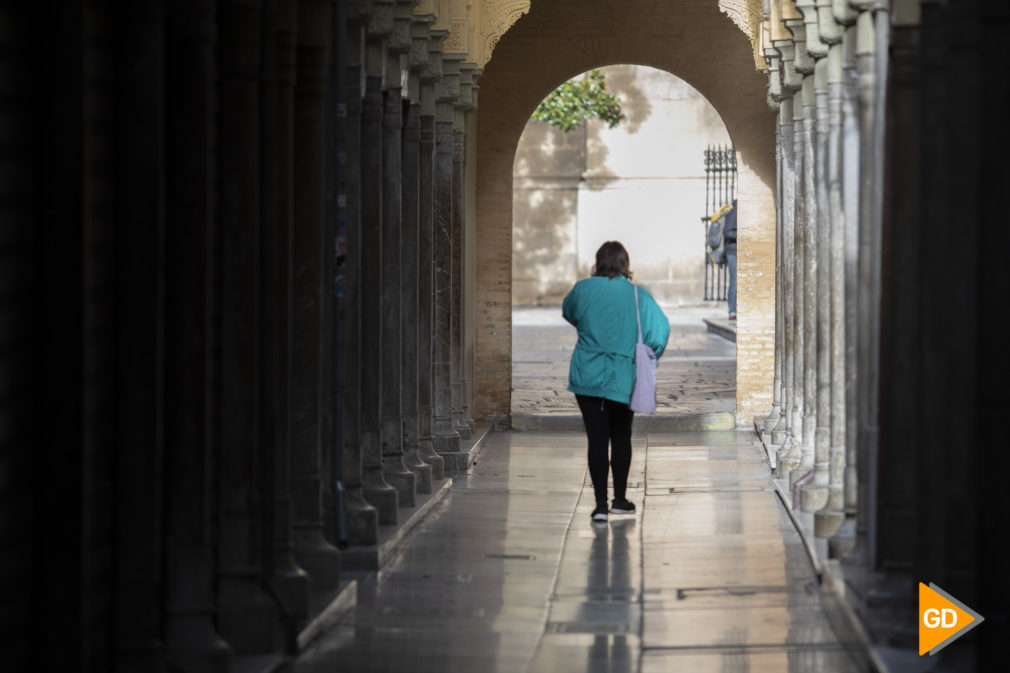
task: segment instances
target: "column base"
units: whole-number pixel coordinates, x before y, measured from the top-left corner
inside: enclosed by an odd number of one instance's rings
[[[231,673],[232,650],[226,642],[216,635],[209,615],[197,614],[169,616],[166,623],[166,649],[168,653],[168,661],[179,670],[196,673]]]
[[[854,515],[850,514],[845,514],[844,518],[838,530],[833,536],[828,539],[828,557],[834,559],[839,559],[841,562],[846,563],[846,559],[851,557],[855,551],[857,538],[856,529],[856,520]],[[850,560],[849,563],[855,562]]]
[[[826,505],[828,496],[828,486],[808,484],[800,489],[800,509],[806,513],[816,512],[821,509]]]
[[[221,634],[236,652],[242,654],[269,654],[282,649],[284,638],[283,630],[276,604],[272,598],[264,593],[255,575],[250,576],[240,575],[219,575],[216,622]]]
[[[333,589],[339,587],[340,554],[338,550],[326,540],[319,525],[300,526],[296,524],[292,532],[294,557],[299,566],[307,572],[310,579],[310,586],[314,589]]]
[[[799,464],[799,451],[795,449],[795,441],[792,436],[787,434],[780,448],[777,452],[777,459],[775,471],[776,478],[785,479]]]
[[[814,533],[816,537],[825,538],[830,538],[837,533],[845,519],[844,511],[824,508],[814,513]]]
[[[290,549],[283,549],[275,554],[274,571],[268,581],[273,593],[279,600],[287,616],[285,620],[285,651],[293,651],[297,644],[297,635],[308,622],[309,602],[309,577],[293,560]]]
[[[364,468],[362,481],[364,500],[378,511],[378,525],[395,525],[397,521],[398,497],[398,490],[385,481],[381,467],[373,466]]]
[[[431,438],[424,438],[419,441],[418,452],[420,456],[431,468],[433,480],[441,480],[445,478],[444,463],[443,458],[436,453],[433,447]]]
[[[452,424],[455,431],[463,441],[469,440],[471,436],[471,430],[463,418],[463,409],[454,409],[452,412]]]
[[[421,494],[430,494],[432,491],[432,485],[433,473],[432,466],[423,460],[419,452],[419,448],[415,446],[404,451],[403,461],[405,465],[415,476],[415,485],[416,493]]]
[[[432,447],[437,453],[456,452],[460,451],[460,444],[461,438],[459,433],[452,427],[452,417],[446,417],[435,420],[432,432]]]
[[[398,494],[398,507],[413,507],[415,503],[416,475],[405,466],[402,454],[383,457],[383,474],[387,482],[395,488]]]
[[[379,514],[376,508],[369,504],[366,500],[361,486],[356,486],[345,490],[345,510],[347,521],[348,542],[353,546],[374,546],[378,541]]]
[[[779,422],[781,418],[781,413],[780,404],[773,404],[772,410],[765,418],[762,425],[762,431],[770,436],[772,430]]]

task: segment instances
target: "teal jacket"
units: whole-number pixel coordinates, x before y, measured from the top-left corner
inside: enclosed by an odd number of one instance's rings
[[[578,281],[563,301],[563,317],[578,329],[578,340],[571,359],[568,390],[580,395],[594,396],[628,404],[636,378],[634,359],[637,329],[633,284],[622,276],[612,278],[595,276]],[[643,341],[660,357],[666,346],[670,330],[668,320],[649,292],[639,285],[638,294],[642,325]]]

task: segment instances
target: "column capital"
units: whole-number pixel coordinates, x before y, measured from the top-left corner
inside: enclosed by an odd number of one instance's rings
[[[840,44],[843,32],[843,26],[837,22],[834,13],[834,4],[835,0],[816,0],[816,7],[818,22],[818,26],[821,38],[827,45]]]
[[[416,0],[396,0],[393,9],[393,27],[388,39],[388,48],[391,53],[398,54],[404,53],[412,47],[412,35],[411,31],[412,13]]]
[[[802,75],[797,69],[795,63],[795,56],[796,50],[794,41],[790,39],[773,42],[774,46],[779,53],[782,66],[782,72],[783,78],[782,83],[783,95],[789,96],[802,85]]]
[[[435,19],[433,15],[413,15],[410,22],[411,45],[407,57],[407,65],[411,71],[420,71],[428,65],[430,56],[429,51],[430,28]]]
[[[437,82],[442,76],[442,58],[443,54],[442,50],[443,44],[448,35],[448,31],[444,29],[436,29],[434,28],[429,30],[428,39],[428,57],[427,64],[422,66],[421,75],[422,82]]]
[[[797,9],[802,13],[806,31],[806,48],[809,55],[815,59],[823,57],[827,55],[827,45],[822,41],[818,25],[818,17],[817,13],[816,0],[796,0]]]
[[[394,28],[393,12],[395,0],[372,0],[371,6],[372,10],[369,16],[367,27],[367,36],[369,40],[381,40],[391,34]]]
[[[805,74],[812,73],[814,68],[814,60],[807,49],[806,44],[807,26],[805,22],[792,19],[785,22],[787,27],[793,34],[794,56],[794,66],[797,72]]]

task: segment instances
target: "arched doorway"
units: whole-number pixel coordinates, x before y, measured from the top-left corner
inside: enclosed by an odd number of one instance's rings
[[[750,43],[731,20],[720,12],[716,2],[655,3],[644,0],[596,3],[589,9],[574,0],[562,0],[537,4],[501,38],[481,80],[477,132],[477,161],[475,259],[475,407],[481,418],[506,419],[509,413],[511,392],[512,170],[519,138],[536,105],[557,84],[594,67],[612,63],[638,63],[674,73],[697,89],[718,111],[735,143],[739,158],[739,237],[741,250],[738,265],[738,335],[737,396],[738,422],[747,423],[753,415],[770,409],[774,361],[775,114],[766,103],[766,80],[755,68]]]
[[[574,398],[567,390],[568,361],[577,335],[561,316],[561,300],[576,281],[590,275],[596,249],[606,240],[619,239],[629,251],[635,282],[645,287],[662,306],[671,323],[670,345],[660,367],[657,414],[651,428],[732,427],[735,418],[735,343],[707,331],[706,319],[719,325],[723,334],[732,334],[723,287],[721,301],[708,300],[704,216],[714,211],[707,177],[709,146],[731,147],[732,141],[718,112],[697,90],[671,73],[646,66],[623,64],[603,67],[594,71],[620,103],[623,119],[613,127],[599,119],[591,119],[567,131],[531,118],[520,139],[513,170],[512,359],[512,427],[581,429],[581,419]]]

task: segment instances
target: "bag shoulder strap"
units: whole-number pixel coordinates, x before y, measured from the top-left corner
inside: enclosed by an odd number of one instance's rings
[[[642,337],[641,322],[639,306],[638,295],[638,288],[637,283],[634,287],[635,305],[636,315],[636,319],[638,331],[637,343],[643,343]]]

